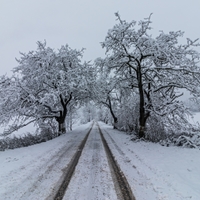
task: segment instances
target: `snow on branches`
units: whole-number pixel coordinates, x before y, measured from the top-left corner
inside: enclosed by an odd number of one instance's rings
[[[145,137],[145,132],[147,125],[148,118],[153,117],[162,120],[165,124],[169,124],[175,120],[183,125],[187,122],[185,116],[187,112],[178,98],[182,95],[178,91],[178,89],[183,88],[189,91],[194,95],[199,95],[200,73],[200,69],[198,65],[200,54],[192,48],[199,46],[196,40],[187,39],[187,43],[183,45],[178,44],[178,39],[183,36],[183,32],[179,31],[166,33],[162,32],[154,39],[149,33],[151,29],[151,15],[138,23],[135,21],[128,22],[121,19],[119,13],[115,13],[118,23],[113,28],[108,31],[105,41],[101,43],[103,48],[105,48],[107,55],[103,66],[110,69],[106,70],[114,74],[116,79],[121,81],[127,87],[133,90],[138,95],[139,101],[139,128],[138,133],[139,137]]]
[[[2,122],[6,120],[10,121],[13,117],[16,119],[23,119],[18,126],[20,128],[27,120],[39,122],[51,119],[57,121],[59,126],[58,131],[61,132],[65,132],[65,119],[68,112],[68,107],[76,104],[77,100],[83,98],[87,95],[86,85],[88,84],[89,80],[87,77],[89,69],[89,64],[81,62],[83,50],[76,50],[72,49],[67,45],[63,46],[56,52],[51,48],[46,46],[46,42],[37,42],[37,51],[31,51],[26,54],[21,52],[21,58],[17,60],[19,65],[13,69],[14,74],[13,77],[7,80],[1,80],[1,94],[6,93],[6,94],[1,102],[0,110]],[[6,87],[2,86],[6,83],[8,83]]]

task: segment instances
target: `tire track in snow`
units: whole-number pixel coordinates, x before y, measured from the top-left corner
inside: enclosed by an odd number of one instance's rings
[[[147,190],[153,190],[151,191],[155,192],[155,198],[159,200],[169,199],[168,198],[164,193],[163,195],[162,188],[161,189],[160,185],[154,185],[151,180],[150,175],[155,179],[157,180],[159,179],[158,183],[162,182],[163,184],[161,185],[166,185],[167,189],[168,188],[169,192],[172,191],[176,193],[177,199],[184,199],[184,198],[175,187],[174,187],[172,182],[167,181],[164,177],[159,174],[157,170],[151,167],[141,158],[132,150],[129,147],[128,149],[129,153],[130,151],[132,155],[133,153],[134,158],[138,160],[145,169],[139,169],[134,163],[130,162],[131,160],[123,151],[117,144],[115,141],[111,136],[106,130],[103,130],[103,131],[107,136],[111,143],[109,144],[110,146],[112,142],[112,144],[120,155],[120,158],[126,165],[130,165],[130,169],[131,168],[136,171],[138,175],[138,179],[134,179],[135,182],[139,182],[139,181],[143,180],[142,183],[139,183],[142,188],[142,184]]]
[[[52,177],[55,182],[59,181],[59,178],[63,173],[62,169],[66,166],[66,163],[69,163],[71,158],[74,154],[77,148],[80,143],[77,139],[77,135],[72,139],[68,140],[67,143],[60,142],[56,145],[62,144],[61,147],[56,149],[52,147],[50,151],[45,151],[42,155],[38,156],[29,162],[27,166],[22,166],[12,171],[5,176],[11,176],[13,181],[12,187],[6,189],[6,193],[3,193],[4,199],[10,199],[11,194],[15,194],[18,199],[23,200],[31,199],[36,200],[45,199],[45,195],[48,196],[52,187],[56,183],[48,183],[49,181],[48,179],[52,180]],[[26,190],[22,190],[24,184],[26,186]],[[86,134],[80,134],[81,139]],[[45,189],[49,186],[49,191]],[[46,154],[50,154],[50,156],[46,156]],[[59,176],[55,177],[55,174]],[[44,192],[43,190],[44,187]]]
[[[45,171],[39,172],[39,174],[37,176],[36,180],[30,184],[29,189],[19,198],[22,200],[22,199],[27,200],[25,199],[30,199],[30,194],[39,188],[41,190],[42,181],[47,180],[50,175],[51,177],[51,173],[55,173],[55,169],[59,169],[62,170],[62,169],[59,165],[59,163],[62,161],[60,160],[68,162],[67,161],[69,160],[63,160],[63,159],[69,150],[71,150],[75,143],[69,144],[71,145],[66,147],[68,148],[63,148],[59,153],[59,154],[53,156],[48,162],[45,167]],[[31,176],[26,177],[27,180],[26,182],[29,181],[29,184],[31,179],[31,178],[33,174],[29,175]],[[38,168],[37,171],[40,171],[40,168]],[[73,155],[74,154],[70,154],[69,157]],[[32,172],[35,173],[36,173],[36,171]]]
[[[87,141],[73,176],[68,187],[63,200],[104,200],[102,199],[109,200],[118,200],[116,193],[109,166],[105,150],[96,123],[90,134]]]
[[[57,145],[56,146],[51,148],[49,151],[49,149],[33,159],[24,165],[17,167],[15,167],[15,169],[9,172],[10,173],[2,176],[5,180],[5,177],[13,177],[17,174],[23,175],[24,169],[33,168],[33,166],[36,166],[37,169],[39,162],[41,168],[42,167],[48,165],[49,161],[50,163],[52,158],[53,159],[58,156],[59,152],[62,150],[63,146],[66,147],[66,143],[60,142],[55,144]],[[17,158],[10,159],[12,158],[7,158],[7,162],[19,161],[18,160]],[[77,134],[76,136],[68,141],[66,142],[69,143],[73,142],[72,139],[75,140],[73,139],[77,138]],[[20,148],[24,148],[25,151],[27,147],[22,147]],[[39,144],[34,144],[37,145],[43,144],[41,143]],[[60,148],[57,148],[57,146],[60,146]],[[63,136],[62,134],[61,138]],[[35,146],[33,145],[32,145],[30,146]],[[41,164],[42,162],[42,166]]]
[[[62,200],[69,183],[74,172],[76,166],[78,162],[81,155],[82,151],[84,147],[88,137],[91,131],[94,124],[93,122],[92,126],[83,140],[79,146],[79,147],[77,151],[71,160],[67,167],[64,171],[64,176],[63,174],[64,179],[63,179],[61,184],[54,198],[54,200]],[[50,199],[49,197],[48,200]]]
[[[107,155],[108,160],[111,170],[113,173],[113,179],[116,189],[117,194],[119,199],[126,200],[135,200],[135,198],[134,196],[127,180],[114,157],[104,137],[99,125],[98,126],[102,141],[104,145],[105,150]],[[120,154],[124,155],[123,151],[121,151],[119,147],[117,148],[120,153]]]

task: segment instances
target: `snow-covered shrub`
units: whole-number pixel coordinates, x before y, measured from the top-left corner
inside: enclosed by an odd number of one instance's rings
[[[25,136],[21,137],[16,137],[12,138],[6,137],[0,140],[0,151],[3,151],[7,149],[13,149],[23,147],[25,147],[36,144],[43,142],[45,142],[54,138],[58,136],[58,133],[54,132],[52,128],[49,126],[42,126],[44,127],[40,127],[40,131],[38,128],[36,136],[30,133],[25,134]]]
[[[121,103],[116,113],[117,113],[118,122],[117,126],[119,130],[125,131],[131,134],[133,132],[138,132],[139,111],[139,101],[137,95],[133,94],[135,93],[130,93],[126,91],[123,92],[126,93],[122,95],[121,99]]]
[[[118,125],[118,129],[123,131],[130,132],[136,131],[137,122],[138,120],[138,116],[135,111],[135,108],[133,108],[129,105],[122,105],[120,109],[119,109],[117,113],[118,115],[118,122],[117,127]]]
[[[198,146],[195,145],[195,141],[191,138],[193,137],[182,135],[180,136],[174,140],[174,144],[178,146],[180,146],[192,148],[196,148]]]
[[[187,133],[186,132],[181,134],[176,134],[178,135],[173,134],[169,135],[167,139],[160,141],[160,144],[164,146],[175,146],[191,148],[199,148],[200,150],[200,131],[198,130],[194,130],[193,132]]]
[[[158,119],[159,118],[155,116],[151,116],[151,118],[150,116],[147,122],[146,132],[145,139],[146,139],[152,142],[158,142],[162,140],[164,140],[168,137],[167,136],[164,125],[162,121]]]

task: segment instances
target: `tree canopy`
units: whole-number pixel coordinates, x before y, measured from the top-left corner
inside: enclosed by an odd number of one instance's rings
[[[15,117],[15,122],[21,122],[15,127],[20,127],[30,122],[35,121],[38,123],[41,121],[50,120],[57,120],[59,127],[59,132],[65,132],[65,120],[67,113],[69,104],[76,104],[78,100],[85,98],[87,95],[86,85],[89,84],[91,72],[89,68],[89,63],[82,63],[81,58],[84,50],[79,50],[81,51],[71,49],[68,45],[62,47],[56,52],[51,48],[46,46],[46,43],[37,42],[38,47],[36,51],[31,51],[26,54],[21,52],[21,58],[17,60],[19,64],[13,71],[15,73],[13,77],[4,81],[4,86],[7,82],[7,87],[2,88],[1,92],[3,97],[6,91],[6,96],[1,101],[1,116],[5,116],[0,119],[4,120],[6,116],[8,121]]]
[[[37,51],[31,51],[27,53],[21,53],[21,58],[17,60],[18,66],[13,69],[14,75],[9,78],[5,76],[1,76],[0,83],[1,87],[0,94],[0,124],[15,120],[8,133],[32,122],[43,123],[46,121],[57,122],[59,132],[65,132],[65,120],[70,108],[85,101],[89,111],[96,106],[89,106],[88,103],[91,99],[98,104],[104,105],[107,109],[105,113],[109,110],[113,120],[113,124],[115,128],[136,132],[140,138],[147,137],[149,130],[166,132],[176,130],[182,132],[188,130],[191,126],[187,119],[188,110],[180,99],[181,94],[180,89],[184,89],[188,91],[195,97],[200,96],[200,71],[199,62],[200,54],[194,49],[199,45],[196,40],[186,39],[186,44],[180,44],[179,38],[183,36],[183,31],[173,31],[168,33],[160,32],[155,38],[150,34],[151,30],[151,15],[147,18],[138,22],[134,21],[128,22],[120,17],[119,13],[116,13],[117,23],[113,28],[109,29],[104,41],[101,44],[106,53],[106,58],[97,58],[92,65],[90,62],[82,62],[82,57],[85,49],[79,50],[71,49],[67,44],[56,51],[46,45],[46,42],[37,42]],[[101,114],[101,118],[108,119],[108,117]]]
[[[102,46],[106,51],[107,57],[103,60],[96,62],[103,64],[107,71],[113,74],[115,79],[124,84],[128,88],[132,89],[138,96],[139,106],[139,129],[138,131],[139,137],[145,137],[146,122],[151,117],[162,118],[166,125],[174,120],[178,122],[182,123],[187,121],[184,115],[186,112],[183,105],[179,100],[180,94],[178,89],[184,88],[195,95],[199,95],[199,79],[200,72],[198,64],[200,55],[197,51],[193,50],[193,47],[198,46],[197,40],[191,41],[193,40],[187,39],[186,45],[179,44],[178,39],[183,36],[183,32],[180,31],[167,33],[161,32],[155,39],[149,34],[151,21],[149,17],[138,23],[136,21],[128,22],[121,19],[120,15],[116,13],[118,23],[111,29],[108,32],[104,42],[102,42]]]

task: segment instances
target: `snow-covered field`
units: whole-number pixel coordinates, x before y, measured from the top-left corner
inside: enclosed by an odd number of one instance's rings
[[[143,142],[135,142],[131,141],[129,136],[116,130],[113,130],[111,126],[99,122],[100,126],[103,130],[104,135],[115,157],[126,177],[130,185],[137,200],[200,200],[200,150],[196,149],[190,149],[178,147],[164,147],[158,144]],[[59,176],[62,176],[62,170],[69,161],[81,141],[84,137],[88,129],[90,124],[86,124],[76,128],[75,130],[50,141],[28,147],[0,152],[0,199],[21,200],[40,200],[49,195],[60,180]],[[83,197],[88,197],[89,192],[86,187],[95,187],[92,195],[99,193],[99,200],[105,200],[109,199],[113,187],[110,178],[108,167],[105,161],[105,154],[102,150],[102,144],[99,143],[99,136],[93,133],[93,136],[90,136],[80,159],[79,164],[76,169],[77,171],[70,183],[66,197],[70,197],[70,200],[78,199],[73,194],[79,180],[79,185],[84,187],[80,191],[80,195],[78,200],[87,200]],[[97,154],[92,146],[99,144],[98,151],[101,154]],[[110,184],[109,186],[104,187],[104,190],[98,190],[101,184]],[[96,167],[97,171],[91,170],[94,163]],[[90,180],[84,177],[82,175],[89,175]],[[97,161],[93,163],[89,160],[95,160],[95,154]],[[89,143],[95,140],[95,144]],[[101,171],[103,165],[105,171]],[[80,180],[77,174],[81,174]],[[115,200],[116,196],[113,196],[112,200]],[[110,185],[111,190],[107,190]]]

